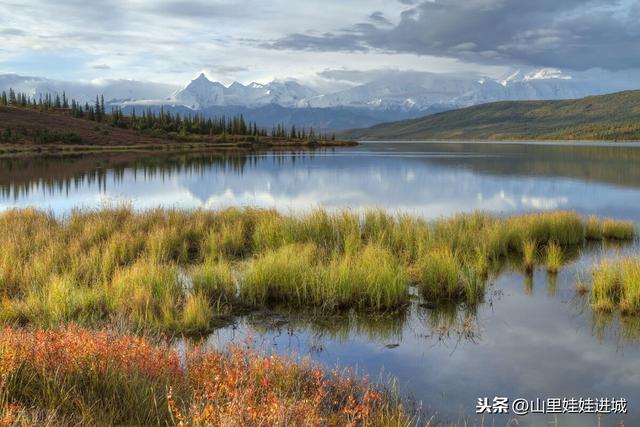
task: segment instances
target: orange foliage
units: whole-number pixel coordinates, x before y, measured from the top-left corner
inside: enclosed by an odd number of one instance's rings
[[[109,369],[115,369],[126,374],[134,372],[150,377],[180,377],[181,373],[178,355],[165,345],[153,345],[143,337],[117,335],[109,330],[93,331],[70,326],[57,331],[51,330],[30,331],[6,327],[2,330],[0,338],[0,377],[8,375],[21,364],[27,369],[37,372],[56,372],[63,375],[71,375],[78,372],[91,371],[98,374],[105,373]]]
[[[168,424],[203,426],[282,426],[286,425],[307,426],[349,426],[378,424],[386,415],[401,423],[405,418],[400,405],[391,405],[384,391],[346,372],[325,371],[307,359],[300,361],[276,355],[267,356],[259,354],[247,346],[232,346],[225,352],[200,348],[187,353],[182,362],[177,351],[167,343],[153,344],[147,338],[115,334],[107,330],[97,331],[68,327],[58,331],[50,330],[33,331],[11,328],[0,330],[0,426],[18,423],[23,406],[47,409],[47,404],[38,400],[44,396],[32,390],[21,390],[13,396],[21,396],[25,401],[7,399],[7,379],[12,375],[55,375],[62,379],[77,376],[82,372],[90,372],[106,385],[114,369],[121,373],[166,380],[150,384],[166,383],[171,385],[167,390],[156,390],[168,405],[167,417],[162,422]],[[84,390],[73,388],[79,400],[83,398]]]
[[[249,349],[235,346],[226,354],[208,351],[196,351],[189,355],[189,382],[194,391],[192,403],[186,415],[177,408],[172,408],[177,420],[186,425],[246,426],[269,425],[329,426],[366,425],[374,414],[378,414],[382,407],[383,393],[362,380],[358,380],[352,375],[335,371],[327,373],[306,359],[301,362],[279,356],[262,356]]]

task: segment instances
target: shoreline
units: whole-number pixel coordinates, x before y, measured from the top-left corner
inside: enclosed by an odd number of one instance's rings
[[[45,144],[41,145],[29,144],[0,144],[0,157],[7,157],[19,155],[56,154],[78,154],[114,152],[174,151],[179,152],[219,150],[219,151],[244,150],[248,151],[264,149],[308,149],[319,148],[352,147],[360,144],[354,141],[336,141],[300,142],[285,140],[277,140],[275,141],[262,141],[214,142],[164,142],[145,144],[98,145],[82,144],[77,145],[55,144]]]

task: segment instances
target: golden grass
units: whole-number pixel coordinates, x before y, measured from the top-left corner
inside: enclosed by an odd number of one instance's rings
[[[538,244],[535,239],[528,239],[523,242],[523,264],[525,272],[530,273],[533,271],[536,263]]]
[[[640,314],[640,262],[639,258],[627,257],[616,260],[603,260],[599,265],[594,268],[593,277],[592,303],[595,310],[603,312],[610,312],[619,307],[622,314],[635,315]]]
[[[369,244],[355,255],[335,256],[324,259],[319,249],[313,244],[288,244],[277,250],[269,251],[254,260],[243,278],[241,287],[243,300],[253,305],[263,305],[271,303],[279,303],[294,307],[310,305],[327,309],[335,309],[348,307],[379,310],[396,308],[408,302],[408,281],[404,270],[389,251],[377,245]]]
[[[527,269],[532,267],[535,256],[534,246],[547,247],[547,262],[557,271],[565,247],[582,244],[595,229],[602,230],[602,238],[631,239],[633,230],[622,222],[591,218],[587,221],[573,212],[551,212],[501,218],[481,213],[465,214],[429,223],[417,217],[389,214],[378,209],[362,212],[317,210],[301,215],[283,215],[273,210],[229,209],[219,211],[158,209],[137,212],[127,207],[86,211],[76,211],[61,219],[32,209],[12,210],[0,214],[0,319],[9,322],[28,322],[44,326],[73,321],[93,325],[114,317],[126,319],[132,326],[176,332],[202,328],[207,318],[228,315],[234,308],[247,304],[255,307],[273,303],[333,310],[345,308],[387,310],[407,304],[410,285],[416,285],[427,299],[475,302],[482,300],[486,281],[508,258],[519,257]],[[205,299],[211,310],[204,310]]]
[[[552,241],[547,244],[546,251],[546,267],[548,272],[552,274],[558,273],[563,261],[563,256],[562,249],[556,241]]]
[[[629,221],[623,221],[611,219],[605,219],[602,223],[602,233],[603,237],[607,239],[618,240],[629,240],[633,239],[635,232],[635,227],[633,222]]]

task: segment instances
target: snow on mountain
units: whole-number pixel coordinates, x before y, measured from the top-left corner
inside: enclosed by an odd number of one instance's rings
[[[559,69],[551,68],[542,68],[544,69],[535,70],[529,73],[524,76],[524,81],[539,80],[551,80],[555,79],[562,80],[570,80],[573,78],[565,74]]]
[[[246,86],[234,81],[230,86],[226,87],[220,83],[211,81],[202,73],[199,77],[193,80],[184,88],[174,94],[173,101],[177,104],[184,105],[194,109],[203,109],[215,106],[260,106],[270,104],[275,104],[286,107],[297,107],[299,103],[310,97],[316,96],[317,92],[294,81],[274,81],[268,84],[252,83]]]
[[[178,104],[185,105],[193,109],[203,109],[212,106],[220,106],[225,105],[225,86],[217,82],[210,82],[202,72],[197,78],[193,80],[182,89],[176,92],[174,96],[174,101]]]
[[[15,74],[0,75],[0,90],[7,90],[12,87],[16,91],[26,93],[33,97],[48,94],[60,94],[64,91],[69,98],[73,98],[81,102],[94,102],[96,95],[103,95],[106,102],[121,102],[126,100],[143,99],[166,100],[175,87],[171,85],[122,79],[114,80],[96,80],[88,82],[70,82],[47,79],[38,77],[22,76]]]
[[[177,91],[174,86],[127,80],[107,80],[82,83],[71,83],[33,77],[25,77],[12,74],[0,75],[0,90],[11,88],[33,95],[66,92],[69,97],[91,102],[97,94],[104,94],[106,102],[126,106],[145,105],[162,105],[185,106],[192,110],[203,110],[215,107],[238,107],[257,108],[269,105],[276,105],[287,108],[350,108],[375,111],[420,111],[450,109],[489,102],[507,100],[571,99],[635,88],[637,79],[633,76],[607,74],[602,69],[568,75],[561,70],[552,68],[534,70],[515,70],[498,79],[469,74],[440,74],[421,72],[405,72],[391,73],[368,82],[343,90],[318,92],[295,81],[277,80],[267,84],[253,83],[246,85],[236,82],[228,86],[208,79],[203,73]]]
[[[613,92],[637,87],[633,79],[600,78],[598,73],[582,73],[575,76],[566,74],[560,70],[551,68],[544,68],[536,70],[525,71],[521,70],[514,71],[499,79],[469,75],[418,73],[397,77],[389,77],[337,92],[321,95],[308,99],[302,104],[306,106],[326,108],[341,106],[380,109],[424,110],[435,106],[455,108],[490,102],[508,100],[543,100],[570,99]]]

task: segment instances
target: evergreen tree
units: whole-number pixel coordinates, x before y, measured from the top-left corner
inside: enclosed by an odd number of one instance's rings
[[[101,123],[102,119],[102,115],[101,108],[98,95],[96,95],[95,106],[94,111],[90,111],[89,115],[94,118],[90,120],[95,120]]]

